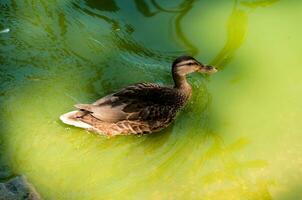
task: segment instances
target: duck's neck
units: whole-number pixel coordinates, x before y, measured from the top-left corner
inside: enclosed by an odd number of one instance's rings
[[[180,90],[185,96],[190,97],[192,92],[192,90],[191,86],[187,81],[186,76],[177,74],[178,73],[173,73],[174,87],[175,88]]]

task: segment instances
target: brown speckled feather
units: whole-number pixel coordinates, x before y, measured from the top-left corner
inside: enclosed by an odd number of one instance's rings
[[[79,104],[74,106],[82,110],[82,117],[81,114],[77,117],[82,121],[92,125],[99,130],[104,131],[104,129],[110,129],[113,134],[127,134],[131,133],[138,134],[152,132],[165,127],[173,120],[179,108],[183,106],[187,98],[178,91],[172,88],[159,86],[159,85],[151,83],[141,83],[129,86],[117,92],[104,97],[92,104]],[[83,110],[85,114],[83,116]]]

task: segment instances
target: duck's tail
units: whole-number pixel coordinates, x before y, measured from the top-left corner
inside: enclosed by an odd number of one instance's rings
[[[78,115],[79,117],[79,112],[82,112],[80,111],[72,111],[67,113],[66,113],[60,116],[60,119],[63,123],[77,127],[87,129],[92,129],[93,127],[91,125],[84,122],[80,121]]]

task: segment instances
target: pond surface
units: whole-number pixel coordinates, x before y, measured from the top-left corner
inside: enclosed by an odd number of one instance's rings
[[[0,113],[1,153],[0,178],[4,180],[16,174],[24,174],[46,200],[144,199],[200,199],[204,200],[223,199],[270,199],[283,200],[302,199],[302,78],[302,36],[302,1],[288,0],[255,0],[219,1],[171,0],[163,2],[158,0],[108,0],[100,1],[94,0],[1,0],[0,5]],[[172,59],[183,54],[189,54],[201,61],[217,66],[221,71],[212,76],[191,75],[189,79],[193,87],[193,98],[170,127],[158,133],[140,137],[134,136],[108,138],[62,124],[58,118],[61,114],[73,109],[72,105],[80,102],[89,103],[109,93],[133,83],[144,81],[172,85],[170,70]]]

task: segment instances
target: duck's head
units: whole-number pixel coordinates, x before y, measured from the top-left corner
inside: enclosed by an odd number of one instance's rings
[[[196,72],[198,72],[208,74],[212,74],[216,72],[217,72],[217,70],[216,68],[212,66],[204,65],[192,57],[190,56],[181,56],[177,58],[176,58],[173,63],[172,66],[172,70],[173,74],[180,76],[184,76],[191,73]]]

